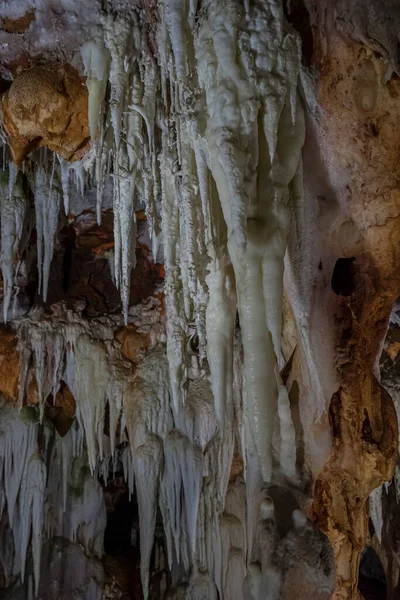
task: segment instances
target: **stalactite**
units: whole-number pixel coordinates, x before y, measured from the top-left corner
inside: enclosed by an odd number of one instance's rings
[[[138,501],[140,526],[141,576],[144,599],[148,600],[149,584],[150,557],[153,545],[153,538],[156,521],[158,492],[158,483],[161,469],[162,453],[162,449],[160,440],[157,436],[149,435],[145,443],[139,446],[134,452],[133,458],[137,497]]]
[[[39,281],[39,293],[43,293],[43,298],[46,302],[50,269],[50,265],[53,257],[54,245],[54,239],[56,235],[61,197],[55,172],[55,157],[50,175],[43,169],[36,169],[33,179],[33,184],[35,203],[36,224],[37,236],[37,249]]]
[[[1,237],[1,271],[2,269],[4,295],[3,302],[3,314],[4,322],[7,322],[9,308],[13,291],[15,274],[15,264],[23,232],[24,221],[27,210],[26,206],[27,202],[24,193],[21,180],[15,181],[11,186],[11,190],[9,183],[10,182],[7,172],[1,172],[0,193]]]
[[[296,486],[296,436],[288,391],[279,374],[285,364],[281,348],[283,273],[290,214],[288,204],[300,163],[305,118],[296,86],[301,62],[299,38],[285,23],[281,4],[278,0],[246,2],[212,0],[198,11],[196,2],[169,0],[159,6],[153,39],[137,18],[103,12],[101,20],[104,39],[88,40],[80,47],[89,90],[88,115],[92,145],[89,158],[69,165],[61,159],[48,164],[32,161],[28,177],[35,197],[39,289],[46,300],[62,191],[65,213],[69,216],[72,178],[81,194],[92,176],[96,187],[96,211],[99,224],[108,181],[112,178],[114,223],[113,278],[120,293],[125,326],[134,316],[136,307],[130,307],[131,273],[136,263],[136,212],[144,207],[155,261],[162,242],[165,270],[166,339],[153,334],[150,350],[135,368],[123,358],[114,333],[124,323],[117,317],[87,320],[62,306],[57,314],[33,313],[15,322],[21,356],[19,403],[24,405],[29,379],[34,373],[39,397],[39,419],[46,428],[45,405],[65,381],[76,401],[76,421],[63,439],[48,431],[48,463],[37,457],[37,423],[31,426],[13,425],[18,447],[6,437],[4,471],[8,515],[12,527],[19,489],[23,489],[28,509],[21,544],[26,555],[26,533],[32,525],[32,545],[35,555],[35,586],[39,586],[39,530],[45,505],[44,530],[48,537],[60,536],[83,545],[87,555],[101,557],[106,516],[99,476],[106,482],[112,459],[121,462],[130,497],[136,493],[139,513],[142,588],[145,599],[150,593],[151,559],[158,506],[163,519],[169,569],[181,573],[187,599],[240,597],[244,579],[251,598],[279,598],[282,571],[270,559],[279,539],[272,502],[264,492],[274,477]],[[1,182],[2,269],[5,286],[4,320],[6,316],[13,284],[13,262],[17,253],[25,207],[19,196],[19,180],[5,175]],[[242,464],[235,488],[230,480],[234,454]],[[32,472],[37,480],[30,491],[22,486]],[[10,466],[8,451],[18,456],[22,466]],[[106,411],[109,415],[109,436],[104,436]]]
[[[81,54],[85,69],[85,73],[87,77],[87,84],[89,97],[88,102],[88,117],[91,139],[95,139],[101,106],[105,96],[107,83],[109,64],[109,57],[106,50],[103,45],[92,40],[85,43],[81,48]]]

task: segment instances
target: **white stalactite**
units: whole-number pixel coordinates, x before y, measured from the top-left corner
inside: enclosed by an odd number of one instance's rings
[[[135,474],[136,489],[139,512],[140,538],[141,564],[140,562],[141,577],[144,599],[147,600],[149,591],[149,578],[150,560],[153,544],[153,540],[156,521],[159,479],[161,470],[162,450],[161,440],[152,434],[144,444],[138,447],[133,454],[133,459]]]
[[[25,471],[21,483],[19,503],[19,513],[18,522],[21,562],[21,575],[22,581],[24,580],[26,560],[30,535],[32,535],[31,542],[33,557],[36,595],[39,587],[42,537],[43,513],[43,509],[46,480],[46,470],[45,465],[39,454],[33,454],[27,462],[25,466]]]
[[[37,236],[37,249],[39,281],[39,293],[42,292],[44,301],[46,301],[47,295],[51,261],[53,256],[55,235],[56,235],[61,197],[57,179],[54,177],[55,173],[55,166],[54,161],[51,176],[42,167],[35,170],[33,183],[35,203],[36,224]]]
[[[383,490],[383,486],[380,486],[372,491],[369,498],[369,512],[379,544],[381,544],[382,540],[383,517],[382,498]]]
[[[87,78],[86,84],[88,89],[88,117],[91,140],[95,139],[100,112],[101,107],[104,100],[107,85],[109,66],[109,55],[103,44],[92,40],[84,43],[81,47],[81,54],[85,69],[85,73]]]
[[[15,264],[23,232],[24,221],[26,213],[26,201],[23,190],[21,181],[15,181],[9,190],[9,179],[6,173],[2,172],[0,176],[0,206],[1,228],[1,254],[0,261],[3,279],[3,316],[4,322],[7,322],[8,312],[14,287],[15,269]]]
[[[110,377],[105,346],[94,342],[85,334],[77,338],[74,347],[74,354],[76,373],[75,383],[76,387],[77,417],[85,432],[90,467],[93,474],[98,457],[103,459],[103,441],[104,415],[107,398],[107,387]]]

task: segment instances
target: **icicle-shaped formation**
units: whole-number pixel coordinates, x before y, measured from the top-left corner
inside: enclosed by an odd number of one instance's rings
[[[149,585],[148,587],[151,552],[153,545],[153,539],[156,521],[158,492],[158,486],[161,468],[162,453],[161,442],[157,436],[150,435],[144,444],[138,447],[135,451],[133,457],[139,514],[140,540],[140,548],[141,556],[140,567],[144,600],[148,600]]]
[[[32,535],[31,543],[33,552],[34,570],[36,590],[39,583],[44,491],[46,479],[46,469],[41,459],[37,454],[37,421],[34,409],[25,409],[21,415],[14,406],[7,402],[0,406],[0,517],[4,508],[6,499],[9,523],[13,534],[16,551],[21,567],[21,578],[24,579],[29,540]]]
[[[35,588],[37,594],[39,585],[42,537],[43,513],[43,507],[46,482],[46,470],[45,465],[40,455],[35,452],[26,463],[24,475],[21,484],[19,502],[19,515],[18,519],[19,539],[21,545],[20,552],[22,561],[21,568],[21,577],[24,581],[26,559],[30,534],[32,535],[31,542],[34,566]]]
[[[52,394],[54,399],[59,388],[64,366],[65,341],[61,332],[54,330],[50,320],[44,320],[39,323],[29,320],[20,324],[18,346],[21,354],[19,382],[19,403],[22,407],[28,381],[29,366],[32,358],[37,385],[40,411],[40,420],[43,421],[44,405],[49,395]]]
[[[380,486],[372,491],[369,498],[369,512],[379,544],[381,543],[382,539],[383,515],[382,508],[382,502],[383,486]]]
[[[114,220],[114,274],[115,282],[121,293],[125,323],[128,319],[131,270],[135,267],[136,227],[136,197],[139,186],[146,208],[155,251],[158,233],[156,208],[154,199],[157,192],[157,174],[155,170],[154,131],[156,86],[154,61],[148,56],[143,60],[143,64],[138,64],[138,53],[145,43],[135,22],[130,23],[121,17],[108,15],[103,20],[106,47],[110,50],[111,61],[109,82],[111,90],[110,105],[110,122],[112,126],[114,139],[113,154],[113,175],[114,193],[113,198]],[[97,161],[97,177],[104,178],[104,151],[100,149]],[[106,148],[110,136],[103,129],[101,135]],[[100,192],[98,199],[98,209],[104,186],[103,181],[97,181]]]
[[[81,48],[81,54],[84,65],[87,78],[86,84],[88,89],[88,117],[91,140],[95,139],[101,106],[105,96],[108,77],[109,61],[109,57],[104,45],[91,40],[85,43]]]
[[[178,431],[174,430],[167,437],[164,443],[165,464],[162,482],[163,501],[161,505],[163,509],[163,519],[170,526],[175,546],[175,553],[179,563],[180,558],[182,541],[180,536],[184,536],[183,543],[187,540],[191,557],[194,556],[196,544],[196,528],[199,504],[203,469],[203,458],[200,449],[195,447],[187,438]],[[170,555],[170,565],[173,557]]]
[[[65,215],[68,216],[71,196],[72,179],[71,175],[75,174],[75,185],[82,196],[84,192],[84,175],[83,164],[80,160],[73,163],[69,163],[59,156],[58,158],[60,166],[60,175]]]
[[[22,185],[21,179],[19,179],[12,184],[10,190],[8,174],[4,171],[0,173],[0,205],[1,227],[1,267],[3,279],[3,314],[4,322],[7,322],[7,318],[14,284],[14,266],[22,236],[25,216],[26,212],[26,201]]]
[[[296,172],[304,136],[304,120],[297,93],[297,82],[300,65],[300,49],[298,35],[285,32],[283,12],[279,2],[254,2],[246,14],[240,3],[228,0],[222,4],[216,0],[209,2],[193,30],[186,14],[186,3],[166,1],[163,17],[170,37],[159,34],[161,77],[165,74],[170,92],[163,101],[167,104],[163,140],[162,170],[169,357],[172,387],[176,409],[184,400],[187,374],[183,347],[188,322],[195,317],[201,347],[203,305],[208,306],[206,316],[207,346],[218,418],[222,422],[227,404],[232,419],[232,373],[235,302],[233,290],[235,278],[242,332],[250,430],[256,446],[264,479],[270,481],[272,469],[271,443],[279,386],[275,373],[282,365],[280,345],[283,263],[289,219],[287,205],[289,184]],[[203,282],[202,247],[209,253],[209,302]],[[227,303],[226,322],[219,328],[216,313],[222,303]],[[197,96],[187,91],[198,80]],[[192,41],[195,48],[195,61],[187,49]],[[200,212],[204,220],[196,226],[196,216]],[[215,225],[225,221],[226,233]],[[214,188],[220,209],[213,203]],[[230,274],[230,261],[234,274]]]
[[[90,475],[87,464],[87,458],[83,450],[83,438],[76,422],[62,439],[49,423],[45,421],[42,441],[39,446],[38,410],[25,407],[20,411],[9,402],[0,403],[0,519],[6,509],[13,541],[7,559],[11,565],[9,572],[20,573],[24,589],[29,590],[31,583],[29,549],[32,549],[33,577],[36,597],[43,574],[40,569],[43,540],[47,537],[61,536],[66,540],[76,541],[84,547],[87,556],[102,557],[104,532],[106,524],[106,513],[102,489],[97,479]],[[34,598],[32,589],[27,596]],[[46,562],[46,570],[51,566]]]
[[[125,108],[126,96],[128,84],[131,53],[127,55],[129,38],[132,34],[132,24],[122,17],[109,14],[104,17],[103,22],[106,46],[110,53],[110,70],[109,79],[111,90],[110,103],[111,117],[111,121],[114,133],[114,137],[116,152],[119,150],[121,138],[122,120],[123,112]]]
[[[102,344],[94,342],[85,334],[78,337],[74,346],[74,355],[76,374],[75,384],[76,388],[77,418],[85,432],[90,467],[93,474],[98,457],[103,458],[103,442],[104,414],[107,398],[107,387],[110,377],[106,349]]]
[[[57,179],[55,176],[55,163],[53,163],[53,167],[51,175],[46,172],[44,168],[39,167],[35,170],[33,182],[35,205],[37,240],[38,272],[39,274],[39,293],[42,292],[44,301],[46,301],[47,296],[50,267],[53,255],[55,234],[56,235],[61,197]]]
[[[76,415],[85,436],[91,469],[93,473],[98,460],[102,460],[105,455],[103,448],[103,438],[105,407],[109,403],[110,431],[110,454],[114,456],[116,431],[123,403],[123,399],[127,383],[124,379],[125,373],[120,372],[114,359],[116,351],[114,347],[106,347],[107,342],[113,336],[112,329],[101,323],[98,333],[100,339],[90,334],[90,325],[69,311],[61,311],[58,323],[54,315],[44,315],[41,310],[17,324],[19,342],[18,347],[21,353],[20,370],[19,403],[23,405],[29,380],[30,366],[33,365],[38,391],[41,422],[44,414],[44,405],[50,394],[55,398],[62,380],[67,383],[76,401]],[[123,362],[118,354],[122,367]]]

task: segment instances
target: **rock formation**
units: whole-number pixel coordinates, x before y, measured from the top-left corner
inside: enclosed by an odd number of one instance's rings
[[[399,7],[395,1],[212,0],[201,4],[179,0],[125,3],[115,0],[65,3],[24,1],[0,4],[2,160],[0,187],[2,314],[0,338],[0,592],[7,599],[126,599],[255,600],[396,598],[400,591],[398,552],[399,327],[400,263],[399,111]]]
[[[49,63],[20,72],[2,98],[3,125],[6,132],[13,161],[19,166],[28,154],[41,146],[46,146],[67,161],[79,160],[88,151],[89,134],[87,118],[87,92],[84,81],[74,69],[68,64]]]

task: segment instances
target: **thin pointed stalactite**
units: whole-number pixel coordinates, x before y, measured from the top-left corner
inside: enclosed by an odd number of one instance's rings
[[[34,193],[35,212],[36,216],[37,246],[38,269],[39,279],[39,293],[42,293],[45,302],[47,297],[51,261],[53,257],[55,236],[56,236],[61,200],[61,194],[55,167],[55,155],[50,173],[46,172],[44,168],[37,168],[34,173],[32,185]]]

